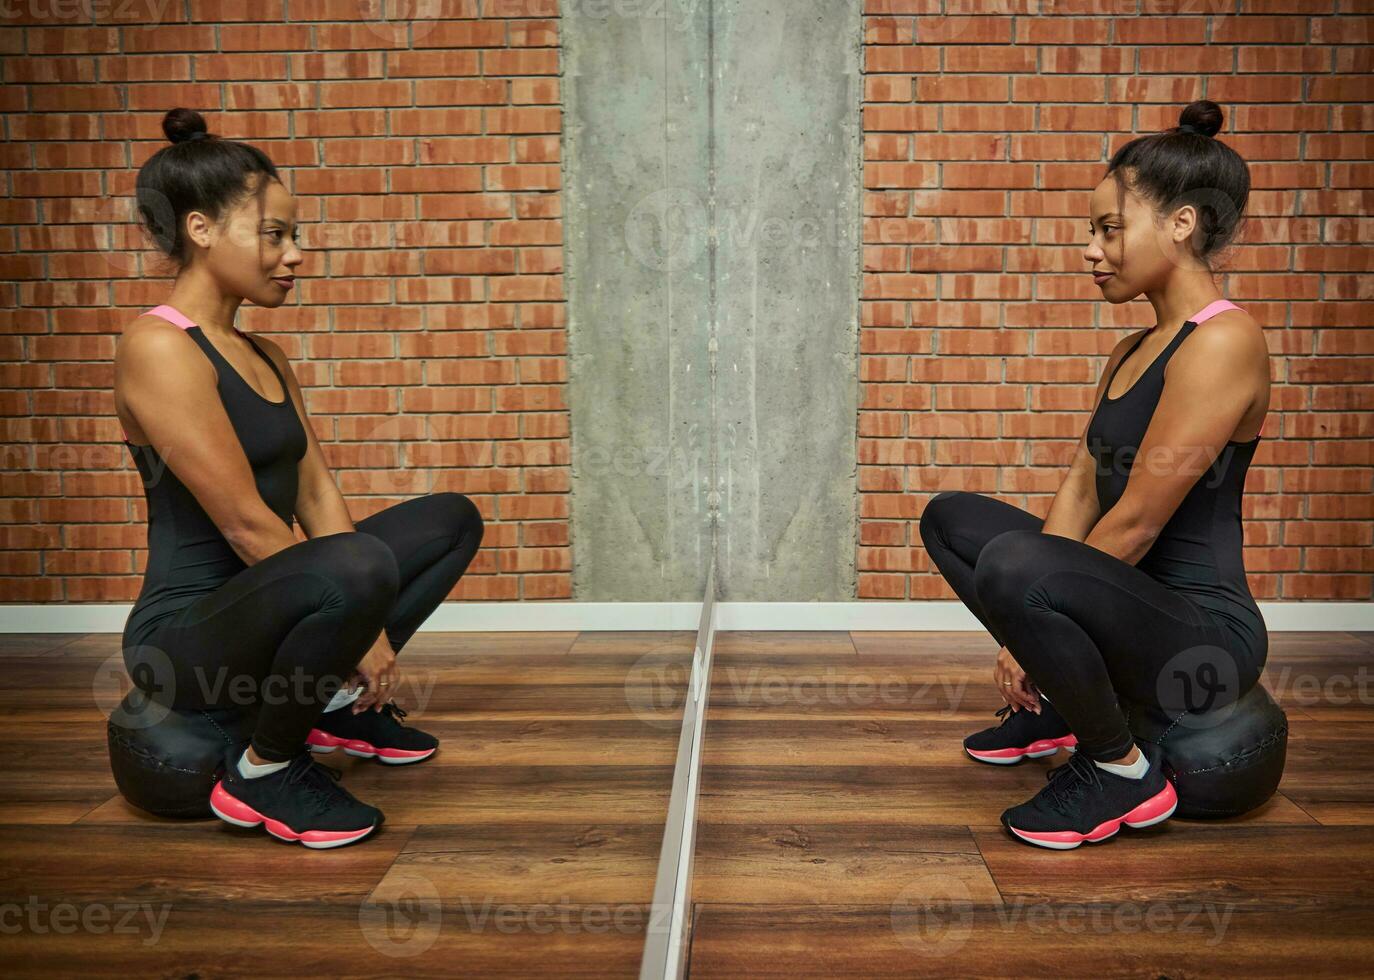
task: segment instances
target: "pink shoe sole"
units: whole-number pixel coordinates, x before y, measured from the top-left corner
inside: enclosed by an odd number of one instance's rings
[[[1076,736],[1070,734],[1059,738],[1038,740],[1026,746],[994,750],[976,750],[965,748],[966,754],[979,761],[995,764],[1014,764],[1025,758],[1039,758],[1055,754],[1061,747],[1072,751],[1076,750]]]
[[[1143,828],[1157,824],[1169,818],[1175,810],[1178,802],[1176,792],[1172,783],[1166,780],[1165,788],[1121,817],[1107,820],[1086,834],[1081,834],[1075,831],[1024,831],[1013,827],[1009,828],[1016,836],[1030,843],[1053,849],[1072,849],[1084,842],[1098,842],[1112,837],[1119,831],[1122,824],[1135,828]]]
[[[409,750],[394,748],[378,748],[363,740],[341,738],[317,729],[311,729],[306,741],[312,752],[327,754],[341,747],[347,755],[365,758],[377,758],[382,762],[389,764],[407,764],[422,761],[434,754],[435,749],[417,750]]]
[[[298,833],[282,822],[264,816],[228,793],[221,783],[216,783],[210,797],[210,806],[215,815],[232,825],[248,828],[264,825],[269,834],[284,841],[301,843],[308,848],[324,849],[342,846],[362,839],[375,830],[375,823],[361,830],[341,831],[314,830]]]

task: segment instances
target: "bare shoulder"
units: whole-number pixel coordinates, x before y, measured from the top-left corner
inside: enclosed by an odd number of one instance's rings
[[[1230,309],[1217,314],[1207,319],[1196,328],[1195,332],[1209,327],[1227,329],[1248,329],[1258,331],[1262,330],[1260,325],[1245,309]]]
[[[170,398],[181,404],[189,404],[204,393],[216,391],[217,374],[213,365],[183,329],[159,317],[144,314],[126,326],[117,340],[114,358],[114,396],[116,411],[128,437],[141,444],[146,441],[146,434],[130,409],[130,400],[140,404],[159,404]]]
[[[1197,325],[1179,349],[1179,355],[1186,359],[1208,362],[1227,362],[1232,363],[1267,358],[1268,350],[1262,327],[1247,311],[1237,309],[1224,311]]]
[[[1243,310],[1229,310],[1199,323],[1185,339],[1165,368],[1166,387],[1184,389],[1191,398],[1221,398],[1233,391],[1246,394],[1261,416],[1267,409],[1269,388],[1272,378],[1270,359],[1264,332],[1255,319]]]
[[[150,314],[144,314],[139,316],[126,326],[122,333],[123,337],[164,334],[171,335],[181,335],[186,332],[180,327],[161,317]]]
[[[116,361],[126,365],[142,362],[146,359],[165,363],[167,359],[190,359],[197,351],[195,343],[181,328],[157,316],[142,315],[125,327],[116,343]]]

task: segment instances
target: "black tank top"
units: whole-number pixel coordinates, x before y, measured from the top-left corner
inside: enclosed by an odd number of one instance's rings
[[[1264,621],[1250,592],[1243,563],[1242,498],[1247,470],[1261,437],[1244,442],[1229,441],[1210,468],[1202,473],[1137,566],[1168,587],[1186,594],[1240,642],[1240,650],[1263,656],[1268,647]],[[1137,452],[1161,396],[1166,363],[1199,323],[1226,309],[1239,309],[1228,302],[1218,301],[1187,322],[1125,394],[1108,398],[1112,378],[1144,338],[1144,334],[1119,360],[1087,429],[1087,445],[1096,462],[1096,492],[1103,515],[1122,497]]]
[[[200,596],[212,591],[246,566],[192,494],[152,446],[129,443],[126,432],[125,442],[143,481],[148,511],[148,555],[144,584],[123,630],[125,646],[144,642],[156,628]],[[251,338],[246,338],[282,383],[283,402],[272,402],[252,388],[206,338],[200,328],[172,307],[160,306],[148,312],[181,327],[199,345],[216,369],[218,393],[253,471],[258,492],[267,506],[290,527],[294,519],[299,461],[307,450],[307,437],[280,370]]]

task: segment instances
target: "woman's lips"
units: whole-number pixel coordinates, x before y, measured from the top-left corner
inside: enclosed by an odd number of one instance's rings
[[[289,291],[293,287],[294,283],[294,279],[290,278],[275,277],[271,280]]]
[[[1108,279],[1113,275],[1109,273],[1093,273],[1093,277],[1095,284],[1100,285],[1104,283]]]

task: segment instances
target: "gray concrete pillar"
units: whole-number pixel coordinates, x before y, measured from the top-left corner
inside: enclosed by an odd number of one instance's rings
[[[699,600],[708,556],[716,549],[721,598],[734,601],[851,599],[855,593],[857,351],[861,188],[861,14],[859,1],[770,3],[753,0],[566,0],[563,7],[565,236],[571,369],[573,594],[581,601]]]

